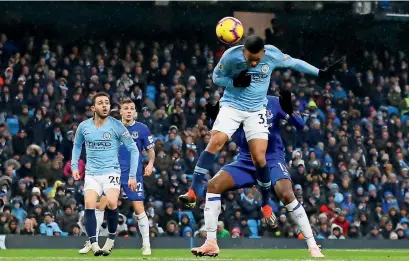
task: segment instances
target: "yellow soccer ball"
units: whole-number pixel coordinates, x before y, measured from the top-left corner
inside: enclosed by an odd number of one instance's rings
[[[219,21],[216,27],[216,34],[219,39],[223,42],[227,44],[234,44],[238,42],[242,38],[244,31],[244,29],[242,23],[237,19],[233,17],[225,17]]]

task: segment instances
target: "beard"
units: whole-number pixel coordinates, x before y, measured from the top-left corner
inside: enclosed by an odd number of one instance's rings
[[[104,120],[105,119],[109,116],[109,114],[105,114],[102,112],[95,111],[95,115],[99,118]]]

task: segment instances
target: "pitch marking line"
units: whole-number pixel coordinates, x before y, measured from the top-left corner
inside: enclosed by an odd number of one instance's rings
[[[0,260],[4,259],[5,260],[11,260],[9,259],[16,260],[14,259],[23,260],[95,260],[95,257],[54,257],[40,256],[38,257],[0,257]],[[113,257],[106,257],[103,259],[116,260],[165,260],[174,261],[178,260],[187,261],[197,261],[200,259],[196,258],[184,258],[150,257],[117,257],[111,256]],[[270,261],[275,259],[261,258],[259,259],[247,259],[250,261]],[[229,258],[217,258],[217,261],[232,261],[235,259]],[[299,261],[318,261],[315,259],[302,259]],[[337,259],[333,260],[327,258],[326,261],[348,261],[344,260]],[[293,259],[280,259],[280,261],[296,261]],[[205,259],[211,259],[210,257]],[[349,261],[353,261],[351,258]]]

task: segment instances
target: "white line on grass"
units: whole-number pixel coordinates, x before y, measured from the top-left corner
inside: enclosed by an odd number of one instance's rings
[[[19,257],[16,256],[12,257],[0,257],[0,260],[16,260],[14,259],[23,260],[95,260],[95,257],[55,257],[51,256],[25,257]],[[195,257],[190,258],[186,258],[156,257],[116,257],[112,256],[110,257],[106,257],[103,259],[116,260],[162,260],[177,261],[175,260],[182,261],[197,261],[200,259]],[[262,258],[258,259],[247,259],[250,261],[266,261],[277,260],[275,259]],[[235,259],[229,258],[221,258],[217,257],[216,261],[232,261]],[[318,261],[313,259],[302,259],[298,261]],[[280,261],[296,261],[293,259],[280,259]],[[341,259],[332,260],[326,259],[326,261],[348,261],[346,260],[339,260]],[[207,259],[214,259],[208,257]],[[351,261],[353,260],[348,260]]]

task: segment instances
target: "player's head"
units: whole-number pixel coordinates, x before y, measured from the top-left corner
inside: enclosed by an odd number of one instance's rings
[[[97,116],[100,118],[104,119],[109,115],[110,111],[110,97],[107,93],[101,92],[99,92],[92,97],[92,104],[91,108],[92,110],[95,114]]]
[[[255,67],[258,65],[265,53],[265,50],[264,41],[261,37],[254,35],[250,35],[252,36],[247,37],[243,48],[243,52],[244,56],[247,61],[247,62],[251,67]]]
[[[123,122],[130,122],[136,119],[136,109],[135,104],[131,99],[127,98],[121,101],[120,102],[120,111],[121,117]]]

